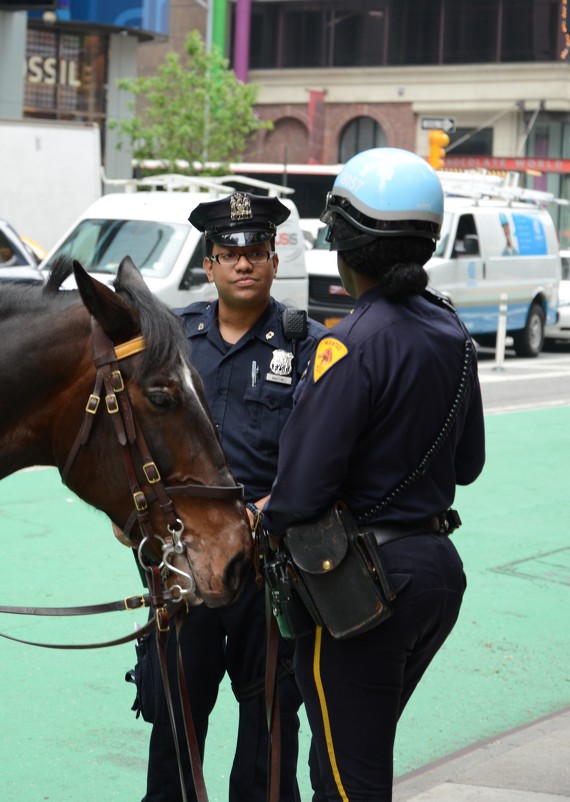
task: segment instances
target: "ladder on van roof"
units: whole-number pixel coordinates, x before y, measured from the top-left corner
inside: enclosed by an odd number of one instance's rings
[[[224,196],[236,190],[229,182],[265,190],[268,195],[282,197],[293,193],[294,189],[284,186],[241,175],[210,176],[207,177],[165,173],[160,175],[123,179],[109,179],[103,174],[102,179],[105,186],[118,187],[123,188],[125,192],[132,193],[142,190],[175,192],[174,191],[198,192],[205,191],[218,196]]]
[[[516,172],[511,172],[503,176],[487,173],[483,171],[459,172],[452,172],[438,171],[445,195],[471,198],[477,201],[484,198],[504,200],[509,203],[519,201],[542,207],[554,202],[560,205],[568,205],[569,201],[565,199],[555,197],[553,193],[519,187],[520,174]]]

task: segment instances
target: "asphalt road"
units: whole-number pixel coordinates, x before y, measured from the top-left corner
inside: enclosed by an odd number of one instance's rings
[[[513,351],[507,350],[504,359],[497,362],[494,350],[481,348],[478,353],[480,378],[486,415],[491,415],[533,409],[541,409],[562,406],[570,403],[570,344],[556,346],[554,350],[545,351],[536,358],[517,358]]]

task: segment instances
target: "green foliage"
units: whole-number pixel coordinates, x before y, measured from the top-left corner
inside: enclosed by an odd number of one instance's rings
[[[229,68],[229,63],[214,45],[208,53],[198,31],[191,31],[185,43],[186,58],[183,64],[178,53],[169,52],[153,76],[119,79],[118,88],[131,92],[139,102],[133,101],[129,107],[140,112],[129,119],[112,121],[111,127],[118,128],[121,138],[129,140],[136,160],[157,159],[172,163],[181,160],[203,164],[206,160],[223,163],[241,158],[251,136],[259,130],[271,128],[271,122],[259,120],[253,110],[258,90],[255,85],[242,83]]]

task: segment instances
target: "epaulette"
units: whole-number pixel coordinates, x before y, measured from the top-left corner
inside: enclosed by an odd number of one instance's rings
[[[422,295],[426,300],[450,311],[456,314],[455,308],[447,296],[435,289],[431,288],[426,288],[422,293]]]
[[[178,308],[172,310],[180,317],[190,316],[194,316],[203,314],[211,307],[212,301],[196,301],[186,307]]]
[[[431,288],[427,288],[423,291],[422,296],[431,303],[447,310],[454,315],[464,334],[467,339],[471,341],[471,336],[465,324],[452,303],[445,295],[438,291]]]

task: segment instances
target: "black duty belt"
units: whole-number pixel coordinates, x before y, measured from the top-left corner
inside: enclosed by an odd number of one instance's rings
[[[365,527],[367,531],[372,532],[378,545],[382,545],[386,543],[400,538],[423,534],[437,534],[448,536],[461,525],[461,519],[456,510],[450,509],[440,514],[412,522],[388,522],[383,525],[378,524]]]

